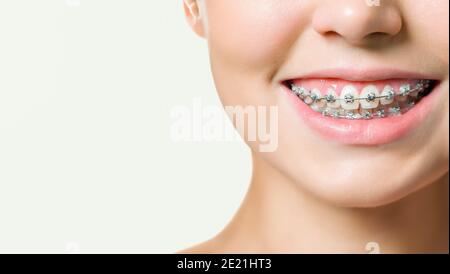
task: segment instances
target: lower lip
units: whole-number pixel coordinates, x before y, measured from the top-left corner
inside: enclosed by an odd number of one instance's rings
[[[372,146],[385,144],[394,142],[407,136],[420,126],[429,115],[433,109],[434,102],[437,97],[439,88],[436,86],[432,93],[423,98],[411,109],[403,115],[369,120],[354,120],[338,119],[324,116],[320,113],[314,111],[304,103],[287,87],[283,86],[285,92],[306,125],[327,139],[349,145],[357,145]]]

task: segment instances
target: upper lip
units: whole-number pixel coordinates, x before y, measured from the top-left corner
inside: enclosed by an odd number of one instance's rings
[[[365,69],[343,68],[336,68],[334,69],[329,69],[321,70],[310,72],[306,72],[302,74],[294,75],[289,78],[283,79],[283,82],[292,80],[297,79],[322,79],[328,78],[339,79],[349,81],[358,81],[362,82],[371,81],[378,81],[394,79],[417,79],[438,80],[435,76],[427,74],[416,72],[396,69],[388,68],[369,68]]]

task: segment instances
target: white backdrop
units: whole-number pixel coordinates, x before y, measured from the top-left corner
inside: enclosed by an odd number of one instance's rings
[[[0,0],[0,253],[14,252],[67,253],[170,253],[207,239],[221,230],[237,209],[247,189],[251,171],[250,151],[240,142],[172,142],[169,129],[174,122],[169,113],[177,105],[191,106],[195,97],[208,105],[219,105],[210,73],[206,43],[191,32],[184,20],[181,0]]]

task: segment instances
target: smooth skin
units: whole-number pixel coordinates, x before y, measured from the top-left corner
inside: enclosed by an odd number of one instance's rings
[[[228,226],[215,237],[180,253],[369,253],[370,242],[374,242],[381,253],[448,253],[448,221],[449,107],[448,102],[449,0],[397,0],[381,1],[379,6],[369,6],[366,0],[185,0],[184,5],[186,17],[192,29],[208,43],[214,80],[223,105],[279,106],[279,147],[275,152],[263,153],[259,151],[257,142],[247,142],[252,151],[254,169],[250,189],[238,212]],[[428,118],[414,133],[397,142],[382,146],[353,146],[333,144],[310,132],[283,100],[280,90],[280,79],[302,73],[340,67],[359,69],[378,67],[412,71],[429,75],[441,82],[439,103]]]

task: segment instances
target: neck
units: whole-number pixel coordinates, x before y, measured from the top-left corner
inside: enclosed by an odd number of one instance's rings
[[[266,253],[280,252],[285,253],[368,253],[372,252],[391,253],[448,253],[448,173],[433,184],[394,203],[376,208],[344,208],[328,204],[303,191],[297,186],[271,167],[263,160],[254,155],[254,173],[249,191],[243,204],[233,220],[222,234],[230,244],[227,249],[247,252]]]

